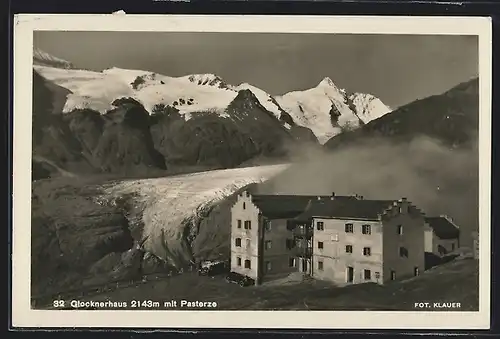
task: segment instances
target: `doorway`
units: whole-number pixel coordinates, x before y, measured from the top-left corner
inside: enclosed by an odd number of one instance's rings
[[[391,271],[391,279],[392,281],[396,280],[396,272],[395,271]]]
[[[347,268],[347,281],[348,283],[352,283],[354,279],[354,268],[349,266]]]

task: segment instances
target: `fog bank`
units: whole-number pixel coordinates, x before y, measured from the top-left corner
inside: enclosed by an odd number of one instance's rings
[[[453,218],[461,229],[461,241],[466,246],[471,245],[470,233],[478,228],[478,176],[479,168],[477,143],[466,148],[454,149],[442,145],[439,141],[425,137],[419,137],[410,142],[396,144],[386,139],[372,139],[334,151],[305,147],[295,150],[293,158],[295,164],[272,180],[259,186],[259,193],[327,195],[334,191],[337,195],[361,194],[366,199],[398,199],[404,196],[423,210],[428,216],[446,214]]]

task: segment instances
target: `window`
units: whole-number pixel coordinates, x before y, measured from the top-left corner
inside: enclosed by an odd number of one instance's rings
[[[295,247],[295,245],[294,247],[295,243],[293,239],[286,239],[286,248],[289,250]]]
[[[396,272],[395,271],[391,271],[391,280],[394,280],[392,281],[396,280]]]
[[[237,247],[241,247],[241,238],[236,238],[235,241],[235,246]]]
[[[242,220],[237,220],[237,228],[241,229],[242,225]]]
[[[250,220],[246,220],[244,224],[244,229],[246,229],[250,230],[251,228],[251,222]]]
[[[403,227],[402,225],[398,225],[397,230],[398,235],[402,235],[403,233]]]
[[[351,245],[346,245],[345,248],[346,253],[352,253],[353,251],[353,246]]]
[[[324,246],[323,242],[318,242],[318,249],[323,249],[323,244]]]
[[[237,257],[237,266],[241,266],[242,262],[242,261],[241,257]]]
[[[247,190],[246,192],[246,197],[249,197],[250,195],[250,194]]]
[[[270,261],[266,261],[265,264],[266,269],[267,273],[269,271],[271,271],[272,266]]]
[[[246,248],[250,248],[251,246],[251,240],[250,239],[246,239]]]
[[[408,258],[408,250],[404,247],[400,247],[399,249],[399,253],[400,257],[403,257]]]
[[[353,233],[354,227],[353,229],[353,225],[352,223],[348,223],[346,224],[345,225],[345,232],[348,233]]]
[[[290,257],[289,260],[289,267],[295,267],[295,259],[294,257]]]
[[[324,230],[324,224],[325,223],[321,222],[318,221],[316,225],[317,226],[317,230],[320,231]]]
[[[364,280],[371,280],[371,270],[369,270],[365,269],[364,272]]]
[[[454,251],[455,249],[455,245],[453,242],[451,245],[451,251]]]
[[[371,233],[371,225],[362,225],[362,234],[370,235]]]
[[[243,202],[243,209],[246,209],[246,204],[247,203]]]
[[[244,267],[248,269],[252,268],[251,267],[251,261],[249,260],[245,260],[245,262]]]
[[[265,241],[265,249],[267,250],[271,249],[272,245],[272,241],[268,240],[269,241]]]
[[[265,221],[265,230],[267,231],[271,231],[271,221],[267,220],[269,221]]]
[[[363,250],[363,255],[366,256],[371,256],[371,248],[369,247],[364,247]]]
[[[416,267],[414,269],[414,275],[417,276],[419,275],[419,269],[420,268]]]
[[[304,247],[303,244],[302,240],[298,238],[295,240],[295,244],[297,248],[301,248]]]
[[[323,269],[323,261],[318,261],[318,270],[322,271]]]
[[[375,277],[376,279],[380,279],[380,272],[375,272]]]

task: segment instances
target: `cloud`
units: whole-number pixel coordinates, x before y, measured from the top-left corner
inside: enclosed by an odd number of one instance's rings
[[[468,242],[472,231],[478,229],[478,176],[479,168],[477,144],[462,149],[450,149],[436,140],[421,136],[409,142],[396,144],[384,139],[370,139],[332,152],[305,146],[295,150],[292,159],[295,163],[291,168],[274,179],[259,187],[260,193],[327,195],[334,192],[338,195],[360,194],[367,199],[398,199],[404,196],[422,209],[428,216],[444,214],[451,216],[462,229],[463,241]]]

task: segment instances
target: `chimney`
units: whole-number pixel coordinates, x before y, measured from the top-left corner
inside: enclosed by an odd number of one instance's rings
[[[401,200],[403,202],[407,202],[407,198],[406,197],[402,197]]]
[[[442,214],[439,216],[445,219],[451,224],[457,228],[459,228],[459,226],[455,224],[453,220],[450,216]]]
[[[321,196],[317,196],[317,200],[321,200]]]
[[[335,197],[335,192],[332,192],[331,196],[334,197]]]
[[[332,192],[330,199],[330,200],[334,200],[335,198],[335,192]]]

